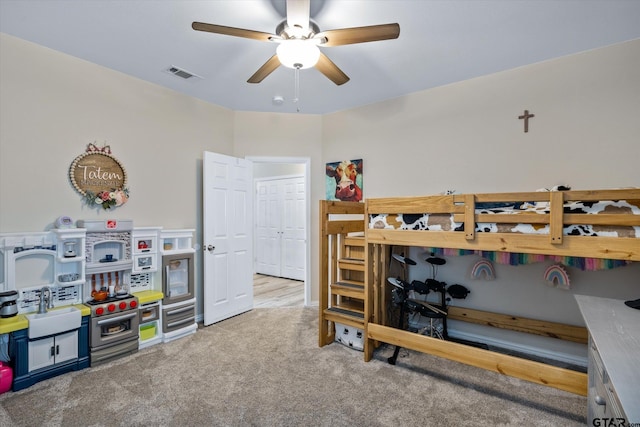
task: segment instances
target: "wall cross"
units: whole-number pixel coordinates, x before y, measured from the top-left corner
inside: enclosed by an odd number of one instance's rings
[[[524,119],[524,132],[527,133],[528,131],[528,123],[529,119],[535,117],[535,115],[533,114],[529,114],[529,112],[528,110],[524,110],[524,114],[519,116],[518,115],[518,119]]]

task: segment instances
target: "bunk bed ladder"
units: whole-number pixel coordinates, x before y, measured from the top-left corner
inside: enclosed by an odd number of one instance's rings
[[[365,331],[365,250],[364,227],[364,204],[354,202],[320,201],[320,255],[319,326],[319,346],[327,345],[335,340],[335,323]]]

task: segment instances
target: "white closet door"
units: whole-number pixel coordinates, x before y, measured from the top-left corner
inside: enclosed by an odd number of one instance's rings
[[[281,268],[280,233],[281,216],[280,207],[280,201],[281,197],[279,189],[280,185],[279,181],[259,181],[257,184],[257,196],[256,201],[257,207],[256,230],[256,273],[275,276],[279,276]]]
[[[256,187],[257,218],[256,223],[256,258],[255,267],[256,273],[288,278],[296,280],[305,280],[306,230],[305,226],[306,210],[305,186],[303,177],[279,179],[258,181]]]
[[[283,222],[281,228],[281,237],[282,265],[281,276],[296,280],[304,280],[305,276],[305,252],[306,248],[305,209],[306,205],[305,192],[305,184],[303,178],[293,178],[284,182],[284,199]]]

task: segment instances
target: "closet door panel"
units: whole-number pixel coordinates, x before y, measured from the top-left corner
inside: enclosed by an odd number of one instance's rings
[[[279,185],[278,181],[262,181],[257,183],[257,194],[256,241],[256,260],[255,267],[256,273],[276,276],[280,276],[281,272],[280,226],[281,222],[280,196]]]
[[[304,280],[305,272],[305,247],[306,249],[305,210],[306,202],[304,188],[304,178],[291,178],[284,183],[284,207],[282,233],[282,277],[298,280]]]

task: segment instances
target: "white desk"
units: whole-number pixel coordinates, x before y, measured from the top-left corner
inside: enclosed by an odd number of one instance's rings
[[[605,406],[594,401],[595,395],[605,394],[597,399],[606,398],[607,393],[617,398],[628,423],[640,423],[640,310],[630,308],[620,300],[580,295],[576,295],[576,299],[590,335],[589,391],[588,402],[590,409],[589,413],[593,414],[592,409]],[[592,384],[592,380],[598,381],[597,375],[593,377],[593,367],[592,358],[597,351],[602,362],[604,384]],[[595,385],[600,387],[597,391]]]

